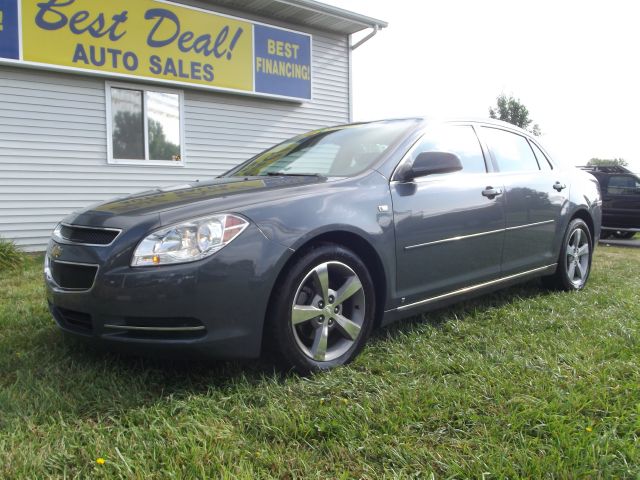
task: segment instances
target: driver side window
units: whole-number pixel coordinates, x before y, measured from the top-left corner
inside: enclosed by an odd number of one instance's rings
[[[447,125],[429,131],[424,135],[412,153],[411,163],[420,153],[432,151],[447,152],[456,154],[459,157],[463,167],[461,173],[487,173],[485,161],[479,141],[472,127],[465,125]]]

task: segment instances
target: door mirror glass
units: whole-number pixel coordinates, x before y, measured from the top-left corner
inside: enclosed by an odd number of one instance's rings
[[[463,169],[461,161],[459,157],[453,153],[447,152],[430,151],[420,153],[415,159],[411,167],[405,176],[405,180],[411,180],[415,178],[433,174],[439,174],[455,172]]]

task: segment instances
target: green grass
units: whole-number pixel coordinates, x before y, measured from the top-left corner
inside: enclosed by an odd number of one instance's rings
[[[46,310],[39,257],[30,257],[20,273],[0,273],[0,478],[410,478],[611,478],[640,479],[640,249],[598,248],[589,288],[577,294],[548,293],[534,282],[398,324],[377,333],[353,365],[309,378],[276,375],[259,362],[198,364],[120,357],[64,340]]]
[[[24,261],[24,254],[13,242],[0,238],[0,272],[7,271],[15,271],[22,268]]]

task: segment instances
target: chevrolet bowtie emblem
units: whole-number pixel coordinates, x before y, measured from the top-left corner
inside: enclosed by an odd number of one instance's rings
[[[61,256],[63,251],[62,247],[57,244],[55,244],[51,249],[50,253],[52,257],[57,259]]]

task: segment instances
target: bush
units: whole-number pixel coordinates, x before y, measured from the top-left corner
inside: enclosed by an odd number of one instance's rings
[[[7,271],[14,271],[22,267],[24,262],[24,254],[13,242],[0,238],[0,272]]]

